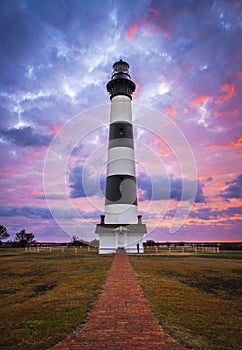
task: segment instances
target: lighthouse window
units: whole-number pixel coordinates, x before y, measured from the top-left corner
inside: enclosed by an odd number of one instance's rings
[[[122,126],[120,129],[119,127],[119,133],[122,137],[124,133],[124,130]]]

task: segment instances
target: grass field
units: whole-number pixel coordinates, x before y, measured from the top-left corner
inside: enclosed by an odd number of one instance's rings
[[[73,329],[86,320],[87,314],[91,304],[97,297],[105,280],[106,275],[114,256],[98,255],[95,248],[88,252],[86,248],[77,248],[77,254],[73,248],[69,248],[63,252],[59,250],[32,252],[25,252],[21,249],[0,249],[0,270],[1,274],[0,293],[0,311],[1,327],[0,350],[45,350],[67,336]],[[242,252],[228,252],[217,254],[206,254],[191,255],[175,254],[157,255],[155,250],[149,249],[147,254],[129,257],[146,295],[151,302],[152,307],[163,329],[169,334],[189,349],[200,350],[242,350],[241,324],[242,260]]]
[[[179,255],[166,255],[160,256],[154,255],[132,256],[130,260],[140,281],[146,296],[150,300],[153,310],[163,329],[169,334],[189,349],[204,350],[242,350],[242,322],[241,318],[242,304],[242,281],[241,277],[242,271],[242,252],[225,252],[217,254],[185,256]]]
[[[85,320],[90,305],[96,298],[105,280],[106,274],[111,264],[113,256],[99,256],[96,250],[89,252],[85,248],[79,249],[76,254],[72,247],[64,252],[60,251],[44,252],[37,253],[25,252],[21,249],[0,249],[0,272],[1,276],[0,289],[0,335],[0,350],[39,350],[46,349],[65,337],[81,323]]]

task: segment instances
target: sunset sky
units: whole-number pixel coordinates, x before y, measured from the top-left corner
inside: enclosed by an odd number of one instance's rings
[[[1,67],[0,94],[1,189],[0,224],[5,226],[12,237],[22,229],[33,232],[37,241],[70,241],[72,234],[88,240],[98,238],[94,233],[96,224],[104,208],[104,199],[110,101],[105,85],[111,78],[113,63],[121,58],[129,63],[131,76],[136,85],[136,91],[133,96],[133,112],[139,211],[148,227],[148,235],[144,238],[162,241],[242,241],[242,158],[242,3],[237,0],[176,0],[170,1],[130,0],[41,0],[1,0],[0,5],[0,63]],[[176,215],[179,222],[176,229],[172,229]]]

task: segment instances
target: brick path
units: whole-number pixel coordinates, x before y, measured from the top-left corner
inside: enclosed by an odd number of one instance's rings
[[[66,339],[49,350],[124,350],[129,350],[134,349],[141,350],[152,350],[156,349],[171,350],[184,350],[186,349],[176,344],[171,338],[164,334],[157,322],[150,308],[150,305],[137,281],[132,267],[126,254],[116,254],[111,267],[108,273],[104,288],[100,296],[93,305],[87,323],[82,326],[75,331]]]

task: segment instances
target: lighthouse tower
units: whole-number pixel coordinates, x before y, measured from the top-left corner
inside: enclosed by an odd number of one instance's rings
[[[146,225],[142,224],[140,215],[138,216],[134,148],[132,117],[132,111],[131,106],[132,94],[135,90],[135,83],[131,80],[128,63],[121,60],[113,64],[113,73],[111,79],[107,85],[107,90],[110,94],[111,104],[107,170],[105,204],[105,214],[101,216],[101,222],[96,227],[96,233],[99,234],[99,254],[115,253],[118,250],[123,250],[129,253],[143,253],[143,236],[146,232]]]

